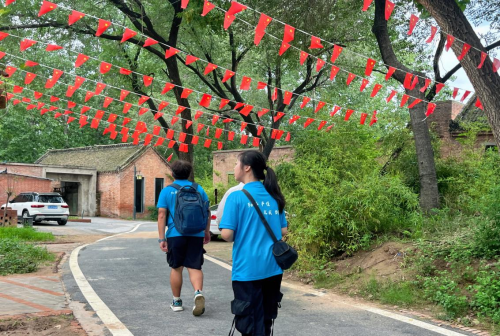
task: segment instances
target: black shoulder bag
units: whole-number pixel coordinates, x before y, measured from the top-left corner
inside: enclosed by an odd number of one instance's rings
[[[296,250],[288,244],[282,240],[278,240],[270,227],[268,223],[254,199],[247,190],[243,189],[242,190],[251,202],[256,210],[260,218],[266,229],[270,235],[274,243],[272,250],[274,256],[279,266],[284,270],[289,269],[294,263],[298,258],[298,254]]]

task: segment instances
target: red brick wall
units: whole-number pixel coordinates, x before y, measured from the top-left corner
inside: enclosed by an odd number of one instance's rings
[[[8,189],[12,189],[14,193],[11,199],[16,195],[22,192],[52,192],[51,180],[40,179],[31,177],[18,176],[14,175],[6,174],[0,174],[0,204],[5,204],[7,197],[6,192]]]
[[[42,167],[26,165],[10,164],[4,165],[0,164],[0,171],[4,171],[6,168],[8,173],[13,173],[17,174],[42,177],[43,170]]]
[[[120,188],[119,173],[98,173],[97,180],[97,192],[100,193],[100,216],[107,217],[120,217],[119,207],[120,201]]]
[[[464,105],[460,103],[453,101],[442,101],[440,102],[436,102],[436,108],[433,114],[432,114],[426,119],[428,124],[430,128],[436,132],[440,138],[449,139],[450,135],[449,129],[450,121],[455,119],[462,109]]]
[[[151,206],[156,206],[155,201],[155,178],[164,178],[164,187],[172,182],[170,175],[171,171],[164,161],[159,158],[152,148],[149,148],[139,159],[135,161],[136,170],[143,176],[144,182],[144,213],[136,213],[136,218],[148,218],[149,214],[147,208]],[[129,218],[133,216],[134,190],[133,178],[134,168],[134,164],[130,164],[125,170],[120,173],[120,198],[119,209],[120,217],[125,218]]]

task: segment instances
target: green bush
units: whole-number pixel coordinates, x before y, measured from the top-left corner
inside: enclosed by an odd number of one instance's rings
[[[472,305],[479,315],[485,317],[489,318],[495,323],[500,324],[500,271],[490,271],[482,270],[477,274],[476,283],[470,289],[474,291],[474,295]]]
[[[13,227],[0,227],[0,239],[9,239],[9,238],[22,240],[27,241],[54,241],[55,239],[52,233],[39,232],[32,228],[28,227],[21,228]]]
[[[54,255],[48,252],[46,248],[35,246],[29,243],[26,243],[18,239],[5,238],[0,240],[0,275],[17,274],[28,273],[36,271],[39,265],[45,262],[54,260],[55,259]]]
[[[424,284],[424,292],[427,298],[443,307],[447,315],[446,317],[450,319],[456,318],[462,316],[464,316],[469,309],[469,303],[467,297],[461,293],[460,289],[457,283],[453,280],[444,272],[438,277],[430,277],[425,279]]]
[[[147,208],[150,220],[157,221],[158,219],[158,208],[155,206],[151,206],[147,207]]]

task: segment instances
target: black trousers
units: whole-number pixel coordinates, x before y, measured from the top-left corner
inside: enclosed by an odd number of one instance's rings
[[[232,312],[235,316],[234,321],[235,328],[244,336],[270,336],[272,331],[273,320],[277,318],[279,306],[283,295],[280,291],[282,278],[282,274],[268,278],[252,281],[233,281],[232,284],[234,295],[234,299],[231,303]]]

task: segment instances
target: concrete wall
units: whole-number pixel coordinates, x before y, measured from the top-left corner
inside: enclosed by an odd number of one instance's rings
[[[6,193],[8,189],[12,190],[14,194],[10,197],[10,201],[17,195],[22,192],[52,192],[51,180],[32,177],[21,176],[12,174],[0,174],[0,205],[6,203],[7,199],[7,195]]]
[[[237,160],[238,155],[245,150],[223,150],[221,151],[215,151],[212,153],[213,157],[213,181],[214,185],[221,184],[225,185],[230,184],[237,184],[234,180],[234,166]],[[275,147],[271,153],[269,160],[269,165],[273,168],[283,162],[293,161],[294,151],[292,146],[283,146],[281,147]]]

